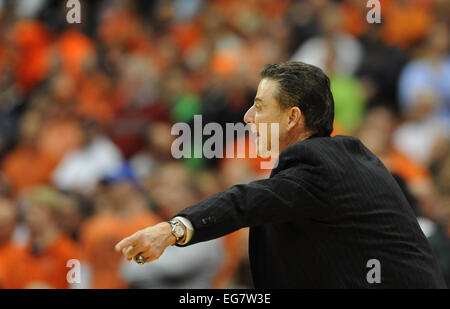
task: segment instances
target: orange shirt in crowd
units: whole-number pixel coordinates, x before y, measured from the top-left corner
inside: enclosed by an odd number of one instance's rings
[[[32,249],[30,245],[20,248],[11,245],[0,253],[2,257],[0,266],[1,276],[1,287],[8,289],[19,289],[41,287],[46,287],[60,289],[70,288],[67,279],[67,274],[70,268],[66,267],[68,261],[72,259],[79,259],[79,251],[75,244],[70,238],[61,235],[57,237],[49,247],[43,251],[37,254],[32,254]]]
[[[77,30],[73,29],[70,29],[61,34],[58,38],[56,44],[60,52],[65,73],[72,77],[72,79],[77,80],[80,76],[85,61],[87,61],[95,52],[93,43],[91,39]]]
[[[0,41],[0,71],[1,73],[4,67],[5,67],[6,61],[7,60],[6,57],[6,50],[2,45]]]
[[[182,53],[198,43],[200,40],[202,35],[199,30],[199,29],[194,22],[190,21],[190,22],[179,23],[172,26],[170,30],[170,33],[175,43]]]
[[[384,41],[389,44],[401,47],[408,47],[417,42],[426,35],[431,24],[432,20],[432,16],[430,8],[434,1],[414,0],[403,1],[393,0],[386,0],[381,2],[381,11],[382,21],[381,36]]]
[[[107,45],[114,45],[116,44],[125,46],[127,48],[137,47],[142,39],[143,31],[138,19],[135,14],[124,9],[116,9],[109,14],[105,15],[97,29],[97,35],[100,41]]]
[[[70,151],[82,146],[84,137],[80,123],[73,119],[62,118],[60,119],[56,119],[43,125],[40,131],[38,143],[38,147],[41,153],[46,154],[58,162],[64,157],[64,155]]]
[[[101,73],[96,73],[82,80],[78,94],[76,110],[77,114],[88,119],[93,120],[100,124],[106,124],[112,121],[115,117],[116,109],[114,98],[112,96],[113,90],[111,80],[105,75]]]
[[[56,167],[57,161],[53,158],[33,148],[24,146],[18,146],[5,157],[2,163],[2,169],[11,185],[13,192],[17,195],[25,189],[41,183],[49,183],[52,170]]]
[[[427,169],[416,163],[412,161],[407,157],[395,149],[391,149],[386,155],[381,155],[380,158],[391,173],[398,175],[404,179],[405,181],[409,183],[430,178],[430,175]]]
[[[363,4],[357,3],[353,0],[348,1],[343,1],[340,5],[342,12],[342,29],[356,37],[359,37],[365,34],[369,27],[369,25],[366,19],[366,14],[370,9],[365,6],[366,2],[358,1]]]
[[[119,277],[118,273],[120,265],[123,260],[123,255],[115,251],[114,247],[117,242],[141,229],[155,224],[161,221],[159,218],[150,212],[143,212],[126,217],[119,217],[121,216],[106,213],[97,215],[89,219],[83,225],[80,231],[83,260],[89,264],[92,272],[92,277],[91,288],[98,289],[110,289],[128,288],[127,284]]]
[[[50,50],[51,40],[50,33],[44,24],[38,21],[26,20],[17,22],[14,26],[13,31],[14,44],[17,46],[17,61],[15,64],[15,71],[19,84],[23,90],[27,91],[31,90],[34,86],[45,78],[49,72],[51,59],[50,54]]]
[[[0,245],[0,289],[5,288],[3,281],[7,274],[7,263],[17,256],[22,252],[22,248],[10,241]]]

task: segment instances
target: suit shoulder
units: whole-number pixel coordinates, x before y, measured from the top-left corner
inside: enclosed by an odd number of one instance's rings
[[[344,144],[348,145],[355,144],[361,144],[361,142],[358,137],[353,136],[339,135],[335,135],[337,136],[319,137],[314,137],[303,141],[296,144],[302,144],[302,142],[305,146],[312,147],[319,146],[326,147],[332,147],[336,146],[340,144]]]
[[[291,145],[284,150],[280,155],[280,157],[288,157],[295,153],[295,155],[320,153],[326,151],[331,151],[341,149],[341,150],[346,149],[355,151],[359,151],[364,147],[360,140],[356,137],[350,136],[339,135],[332,137],[316,137],[305,140]]]
[[[352,136],[348,136],[338,135],[340,136],[328,137],[315,137],[294,144],[289,146],[280,154],[277,167],[275,172],[278,172],[282,170],[298,164],[313,166],[328,166],[331,161],[341,161],[345,158],[358,156],[359,154],[370,155],[370,153],[364,146],[358,138]]]

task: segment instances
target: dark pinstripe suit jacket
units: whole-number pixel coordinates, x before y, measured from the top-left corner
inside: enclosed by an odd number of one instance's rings
[[[195,233],[190,244],[219,237],[243,227],[250,227],[249,250],[250,262],[255,288],[446,288],[429,245],[417,222],[412,210],[399,186],[386,168],[357,138],[345,136],[330,137],[314,137],[290,146],[280,154],[278,165],[272,172],[270,178],[234,186],[228,190],[215,194],[177,214],[186,217],[193,223]],[[371,269],[366,263],[372,259],[377,259],[380,263],[381,283],[369,283],[366,276]]]

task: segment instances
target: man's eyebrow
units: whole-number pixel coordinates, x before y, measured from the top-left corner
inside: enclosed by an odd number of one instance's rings
[[[259,98],[257,97],[253,100],[256,102],[264,103],[263,102],[260,98]]]

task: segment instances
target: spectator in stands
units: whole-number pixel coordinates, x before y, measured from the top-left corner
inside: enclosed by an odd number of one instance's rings
[[[95,123],[90,122],[84,124],[84,143],[83,147],[68,153],[61,161],[54,171],[52,176],[54,184],[59,188],[66,190],[72,190],[83,193],[90,192],[94,189],[98,181],[108,174],[120,169],[122,162],[122,156],[117,146],[112,143],[108,137],[101,133]]]
[[[423,52],[423,57],[414,60],[407,64],[401,73],[398,84],[399,90],[399,97],[402,113],[409,121],[399,128],[394,137],[394,141],[397,147],[410,157],[425,164],[429,164],[434,159],[436,147],[443,143],[448,145],[450,138],[450,90],[448,86],[450,82],[450,58],[448,53],[449,43],[449,31],[445,23],[437,23],[429,32]]]
[[[124,259],[121,272],[122,277],[134,288],[211,288],[215,277],[218,273],[219,269],[223,262],[223,251],[224,249],[222,240],[219,239],[192,246],[187,252],[180,248],[172,247],[168,249],[160,260],[142,267],[134,263],[130,263]],[[169,218],[191,203],[200,200],[199,192],[197,191],[189,173],[184,166],[178,163],[172,163],[160,167],[154,176],[154,180],[150,189],[151,194],[154,200],[158,203],[160,211],[165,217]],[[181,250],[183,257],[183,264],[179,263]]]
[[[21,252],[21,248],[13,242],[12,238],[15,227],[16,226],[17,208],[13,201],[6,197],[2,196],[0,199],[0,288],[6,288],[4,283],[7,279],[5,278],[7,274],[7,264],[9,260],[11,260]]]
[[[85,283],[84,288],[125,288],[129,287],[128,283],[121,278],[119,274],[119,269],[122,259],[114,251],[113,245],[117,241],[137,228],[141,228],[159,221],[158,216],[151,212],[146,197],[129,182],[116,180],[117,182],[108,184],[96,194],[96,214],[85,221],[82,226],[80,232],[80,242],[83,259],[90,270],[90,282]]]
[[[66,276],[69,269],[65,266],[70,259],[79,259],[79,253],[77,247],[70,238],[62,233],[59,228],[55,216],[64,201],[64,197],[58,191],[46,186],[38,186],[29,189],[26,193],[24,200],[25,221],[29,230],[29,240],[27,245],[14,255],[10,254],[6,254],[6,259],[4,262],[4,269],[2,285],[5,288],[69,288],[70,284],[67,280]]]
[[[321,12],[319,19],[320,23],[321,34],[311,38],[304,42],[298,49],[290,59],[294,61],[302,61],[319,67],[325,71],[327,64],[327,45],[332,44],[336,54],[335,70],[339,73],[349,75],[355,72],[363,56],[364,52],[361,44],[351,35],[342,31],[342,19],[340,7],[329,2]]]
[[[37,109],[29,109],[22,119],[20,126],[20,136],[17,146],[7,154],[2,162],[2,168],[10,184],[15,195],[19,194],[24,190],[40,183],[49,183],[51,172],[56,165],[56,159],[45,154],[38,148],[39,136],[39,131],[43,123],[42,115]]]

